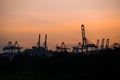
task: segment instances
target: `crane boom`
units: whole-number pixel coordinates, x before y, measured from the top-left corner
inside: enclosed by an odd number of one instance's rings
[[[85,46],[87,42],[87,40],[85,34],[85,28],[83,24],[81,25],[82,35],[82,45]]]

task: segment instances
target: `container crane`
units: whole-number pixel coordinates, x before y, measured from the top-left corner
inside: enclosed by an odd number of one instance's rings
[[[109,43],[110,39],[107,39],[106,42],[106,46],[104,47],[109,48]]]
[[[14,49],[16,52],[20,52],[20,49],[22,49],[22,47],[20,47],[18,42],[16,41],[15,40]]]
[[[100,42],[99,38],[96,43],[96,48],[99,48],[99,40]]]
[[[83,24],[81,25],[82,37],[82,45],[83,47],[87,45],[87,39],[85,35],[85,28]]]
[[[120,49],[120,43],[115,43],[111,46],[115,49]]]
[[[21,51],[19,50],[23,48],[21,47],[20,47],[17,41],[14,43],[14,46],[13,44],[10,40],[7,45],[7,47],[6,45],[3,49],[4,53],[16,53]]]
[[[56,46],[56,51],[59,52],[69,52],[67,51],[71,49],[69,47],[68,49],[63,41],[61,44],[61,46],[56,45],[58,46]]]
[[[39,47],[40,49],[41,44],[40,46],[41,35],[39,34],[38,42],[37,43],[37,47]]]
[[[43,46],[43,48],[48,49],[47,44],[47,33],[45,36],[45,40]]]
[[[81,51],[83,52],[87,50],[86,46],[87,44],[87,39],[85,33],[85,27],[82,23],[81,27],[82,35],[82,47]]]
[[[105,39],[102,39],[101,45],[101,49],[104,49],[104,43]]]
[[[95,50],[96,46],[95,44],[90,43],[86,37],[85,32],[85,27],[82,23],[81,27],[82,35],[82,47],[81,51],[84,52],[88,52],[89,51],[90,52]]]
[[[77,46],[75,47],[73,47],[73,52],[80,52],[78,51],[82,52],[81,51],[82,46],[80,42],[79,42]]]

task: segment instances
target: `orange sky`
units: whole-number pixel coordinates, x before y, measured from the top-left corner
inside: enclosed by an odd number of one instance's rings
[[[48,34],[48,45],[49,49],[55,49],[56,44],[58,43],[60,44],[63,40],[69,48],[76,44],[80,41],[81,43],[81,32],[80,28],[81,24],[84,24],[86,29],[86,35],[89,41],[95,43],[97,39],[99,39],[106,38],[104,39],[110,38],[110,42],[112,45],[115,41],[120,43],[120,36],[119,38],[120,32],[120,4],[120,0],[0,0],[0,49],[1,51],[2,47],[6,45],[8,41],[16,41],[16,40],[20,42],[21,46],[26,48],[36,44],[39,32],[40,33],[42,37],[42,41],[43,43],[45,33],[46,34]]]

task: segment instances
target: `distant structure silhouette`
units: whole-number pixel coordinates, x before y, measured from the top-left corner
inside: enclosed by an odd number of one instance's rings
[[[46,51],[48,49],[47,44],[47,33],[45,36],[45,40],[43,46],[44,49],[45,47]]]
[[[115,43],[111,46],[115,49],[120,49],[120,44],[119,43]]]
[[[80,30],[81,28],[81,36],[82,40],[81,41],[83,42],[78,42],[78,44],[77,45],[72,47],[72,50],[66,46],[65,42],[62,42],[60,46],[57,43],[56,48],[56,50],[55,51],[51,50],[48,49],[47,40],[48,36],[47,38],[47,34],[45,34],[44,41],[42,45],[41,42],[41,36],[39,33],[37,44],[30,49],[26,49],[22,52],[21,53],[22,46],[21,48],[17,41],[15,41],[14,45],[10,40],[7,45],[7,47],[6,45],[3,49],[4,52],[3,55],[6,56],[14,56],[20,53],[27,54],[33,56],[39,55],[40,57],[40,55],[45,56],[49,56],[53,55],[53,53],[57,52],[64,53],[68,52],[72,54],[75,54],[73,53],[77,54],[81,53],[86,54],[93,53],[97,53],[106,49],[108,50],[109,49],[118,49],[120,48],[120,44],[119,43],[115,43],[111,46],[113,47],[110,47],[110,39],[105,39],[104,38],[101,40],[101,44],[100,45],[100,40],[98,39],[96,43],[96,44],[90,42],[88,38],[86,36],[85,27],[82,23]],[[106,40],[106,42],[104,41]]]
[[[103,50],[104,49],[105,39],[102,39],[101,46],[101,50]]]
[[[85,31],[85,27],[82,23],[81,27],[82,35],[82,46],[81,51],[82,53],[86,53],[96,51],[94,50],[98,47],[94,44],[90,43],[86,37]]]
[[[96,47],[98,50],[99,46],[99,40],[100,42],[99,38],[96,43]]]
[[[48,49],[47,44],[47,34],[45,34],[45,40],[43,44],[43,46],[41,46],[41,35],[39,33],[39,36],[38,41],[36,46],[32,46],[32,49],[25,49],[24,53],[27,54],[32,55],[30,56],[38,55],[42,55],[47,56],[51,55],[51,54]]]
[[[20,47],[17,41],[13,44],[10,40],[7,45],[7,47],[6,45],[3,49],[4,53],[16,53],[21,52],[19,51],[23,48],[21,47]]]
[[[9,41],[7,45],[8,46],[3,47],[3,49],[4,53],[1,55],[5,56],[9,56],[12,61],[12,59],[13,57],[23,52],[21,52],[22,47],[20,47],[18,42],[16,40],[14,44],[10,41]]]
[[[78,53],[81,52],[82,46],[81,42],[80,41],[76,47],[73,47],[73,51],[74,53]]]
[[[58,43],[56,46],[56,52],[70,52],[67,50],[70,50],[70,48],[67,48],[64,42],[62,42],[60,47],[59,45],[58,47]]]
[[[108,49],[109,47],[109,43],[110,39],[107,39],[106,42],[106,46],[104,47]]]
[[[39,33],[38,43],[37,41],[37,47],[40,48],[41,46],[40,42],[41,36]]]

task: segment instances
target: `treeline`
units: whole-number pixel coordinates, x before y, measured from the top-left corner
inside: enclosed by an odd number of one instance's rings
[[[1,56],[0,57],[0,73],[3,74],[9,74],[13,73],[18,74],[32,74],[30,75],[39,74],[47,74],[48,76],[67,75],[76,77],[80,76],[83,77],[88,76],[86,77],[97,76],[103,75],[104,77],[106,74],[110,76],[111,75],[120,75],[116,73],[120,73],[120,49],[116,49],[112,50],[106,50],[99,52],[101,53],[91,54],[86,54],[70,55],[70,54],[66,52],[67,53],[54,53],[54,55],[50,57],[42,56],[31,56],[27,54],[21,54],[17,56],[13,57],[13,58],[11,61],[9,57]]]

